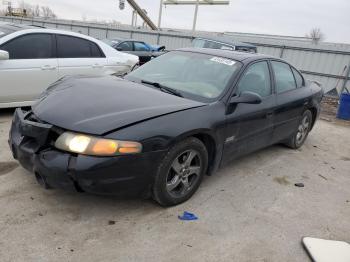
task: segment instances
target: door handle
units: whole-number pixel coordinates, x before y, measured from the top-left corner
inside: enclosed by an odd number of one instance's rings
[[[40,68],[43,70],[54,70],[58,67],[49,65],[45,65]]]

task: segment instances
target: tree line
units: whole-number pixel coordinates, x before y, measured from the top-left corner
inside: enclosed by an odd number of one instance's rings
[[[21,12],[26,14],[27,17],[34,17],[53,18],[57,18],[57,16],[53,10],[48,6],[33,5],[23,2],[21,2],[18,8],[11,8],[12,10],[16,10],[16,11],[20,10]],[[4,16],[9,14],[13,11],[10,11],[8,7],[1,10],[0,8],[0,15]]]

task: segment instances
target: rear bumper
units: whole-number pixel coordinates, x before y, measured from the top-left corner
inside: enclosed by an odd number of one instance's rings
[[[126,156],[108,157],[97,157],[72,154],[55,149],[52,145],[50,130],[50,125],[45,127],[49,128],[38,137],[34,137],[41,129],[34,126],[30,122],[25,120],[22,112],[17,109],[15,113],[10,133],[9,144],[11,148],[14,158],[18,160],[23,167],[35,174],[38,179],[44,184],[49,187],[100,194],[115,195],[126,195],[130,196],[147,194],[153,182],[153,179],[159,163],[163,157],[165,151],[152,152]]]

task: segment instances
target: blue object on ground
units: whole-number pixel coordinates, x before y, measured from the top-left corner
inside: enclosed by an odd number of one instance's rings
[[[186,211],[185,211],[182,216],[178,216],[179,219],[182,220],[196,220],[199,218],[193,214]]]
[[[343,119],[346,120],[350,120],[350,94],[343,93],[340,98],[340,104],[338,109],[337,118]]]

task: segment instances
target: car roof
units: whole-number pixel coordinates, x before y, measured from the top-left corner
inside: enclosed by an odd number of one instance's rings
[[[120,42],[125,41],[134,41],[141,42],[143,41],[134,40],[136,39],[124,38],[118,37],[115,37],[111,38],[107,38],[107,40],[112,41],[116,41]]]
[[[252,48],[257,47],[251,44],[235,41],[232,37],[226,36],[219,36],[215,37],[197,37],[194,39],[200,39],[212,41],[218,42],[229,45],[234,46],[239,46],[252,47]]]
[[[271,58],[276,59],[275,57],[265,55],[257,53],[251,53],[235,51],[218,49],[202,48],[182,48],[176,50],[181,51],[189,52],[205,54],[215,56],[223,57],[234,60],[238,61],[251,60],[255,60],[267,58]]]
[[[23,34],[28,33],[42,33],[57,34],[61,34],[65,35],[78,37],[81,38],[95,42],[100,42],[99,40],[90,36],[84,34],[71,31],[55,29],[56,28],[47,28],[39,26],[31,25],[22,25],[7,23],[1,23],[0,21],[0,33],[3,29],[3,33],[5,34],[0,34],[0,38],[1,37],[15,33],[22,33],[23,31]],[[9,28],[9,30],[4,29]]]
[[[23,30],[28,29],[33,29],[38,28],[38,26],[34,26],[21,24],[17,24],[5,22],[0,22],[0,32],[4,33],[6,35],[14,32]]]

